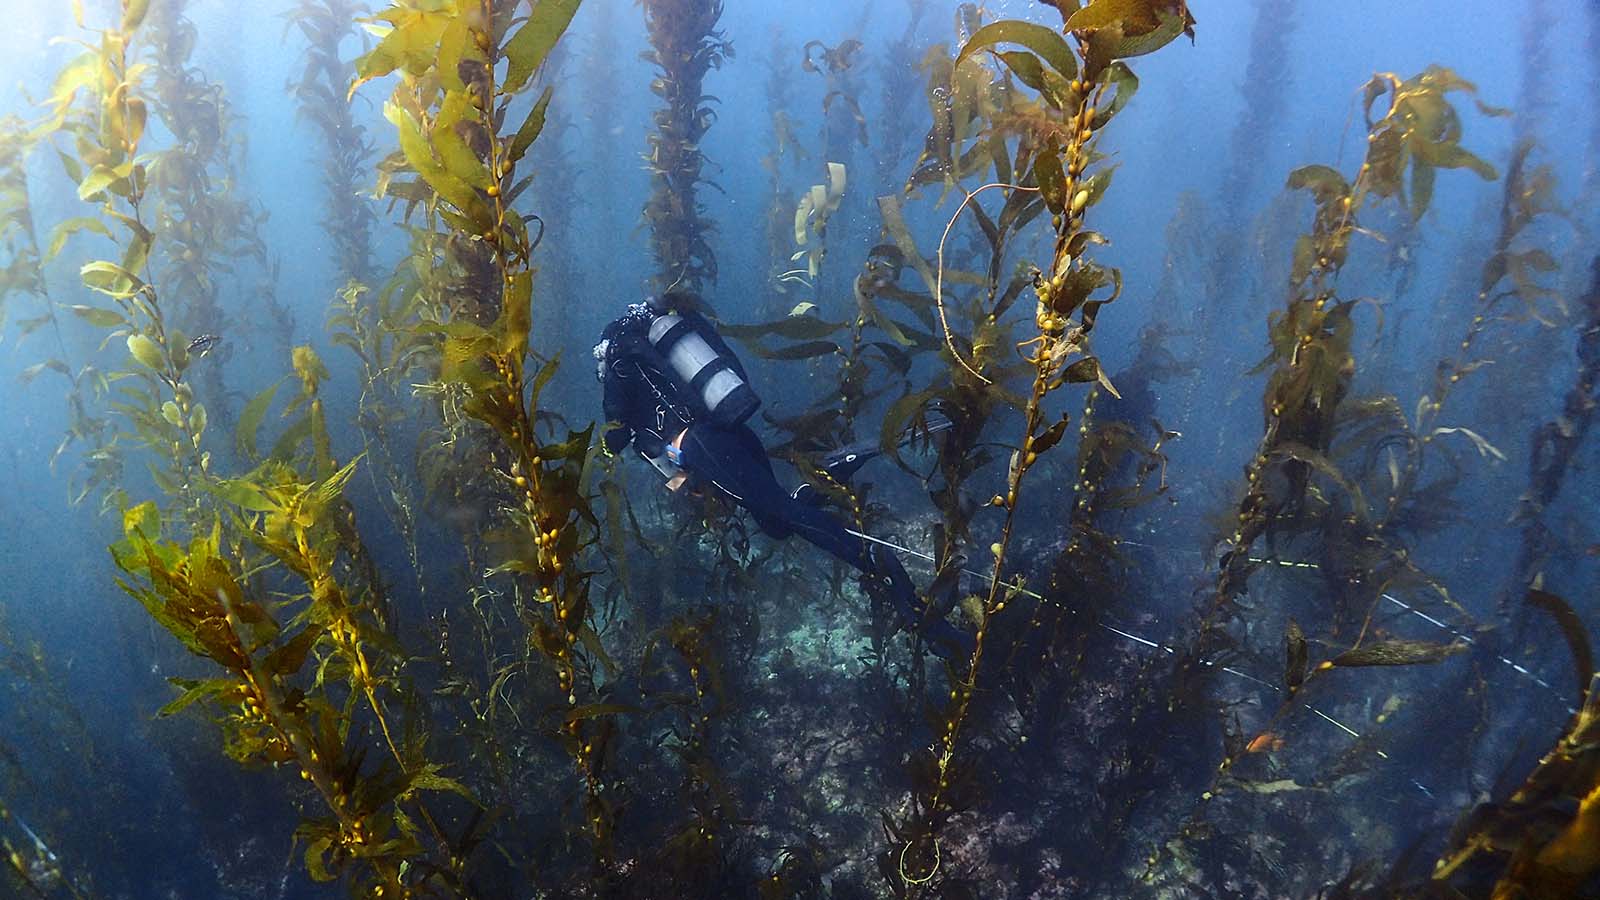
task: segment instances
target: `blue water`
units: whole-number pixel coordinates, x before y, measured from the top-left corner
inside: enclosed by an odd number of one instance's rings
[[[1131,62],[1141,88],[1098,140],[1117,172],[1090,225],[1109,240],[1092,257],[1119,270],[1126,289],[1095,326],[1092,347],[1129,400],[1097,412],[1127,419],[1142,448],[1169,429],[1156,499],[1094,520],[1122,543],[1091,597],[1056,566],[1070,535],[1083,385],[1070,385],[1047,400],[1049,419],[1071,414],[1066,440],[1026,487],[1005,573],[1027,578],[990,652],[1008,662],[981,678],[962,757],[974,766],[972,803],[943,826],[941,870],[929,887],[899,877],[879,811],[905,817],[916,788],[907,762],[927,749],[952,676],[899,634],[873,663],[871,607],[851,572],[796,538],[776,542],[748,518],[663,493],[654,470],[627,453],[605,502],[592,482],[601,535],[614,511],[629,549],[590,548],[595,625],[617,667],[593,678],[630,706],[606,780],[619,805],[615,857],[592,870],[578,776],[557,738],[562,706],[475,528],[500,521],[504,482],[425,498],[425,459],[439,439],[437,404],[404,382],[390,448],[419,519],[415,562],[369,455],[348,493],[360,532],[394,601],[397,637],[430,734],[429,755],[491,810],[487,841],[464,855],[464,888],[420,887],[417,896],[755,896],[768,875],[783,873],[782,896],[1310,896],[1363,865],[1425,875],[1463,814],[1514,787],[1558,736],[1578,701],[1568,644],[1552,618],[1504,612],[1529,519],[1517,517],[1539,426],[1567,427],[1600,218],[1600,8],[1591,0],[1526,3],[1239,0],[1194,5],[1195,34]],[[1457,480],[1437,501],[1446,518],[1405,541],[1420,573],[1391,573],[1366,622],[1338,620],[1319,570],[1269,566],[1255,574],[1225,655],[1208,654],[1192,717],[1165,716],[1165,695],[1185,683],[1169,666],[1193,638],[1262,433],[1268,315],[1282,307],[1293,242],[1311,223],[1310,199],[1282,188],[1291,169],[1320,162],[1353,177],[1366,145],[1360,89],[1378,71],[1409,77],[1436,62],[1476,85],[1476,100],[1514,112],[1490,117],[1456,92],[1465,146],[1505,175],[1519,141],[1531,140],[1561,208],[1518,238],[1550,254],[1538,323],[1513,299],[1473,353],[1485,359],[1436,424],[1480,433],[1491,454],[1459,432],[1437,436]],[[106,301],[80,285],[77,267],[114,251],[84,234],[42,270],[65,331],[21,333],[48,301],[20,290],[0,294],[0,810],[0,836],[30,876],[0,865],[0,897],[333,897],[366,890],[359,864],[331,884],[310,879],[294,829],[320,802],[290,768],[234,764],[203,707],[157,719],[177,677],[214,677],[217,667],[185,651],[121,589],[106,546],[121,536],[122,514],[100,489],[72,503],[90,449],[82,441],[53,457],[69,424],[65,378],[27,368],[56,357],[106,373],[127,365],[123,341],[77,320],[66,308]],[[699,147],[708,163],[698,194],[720,275],[703,293],[722,323],[765,323],[807,301],[827,321],[854,320],[853,280],[883,234],[875,198],[899,192],[932,121],[920,59],[960,47],[954,3],[887,0],[869,4],[729,3],[717,27],[735,51],[703,81],[717,118]],[[228,392],[207,402],[232,411],[291,373],[286,344],[314,346],[332,374],[322,389],[339,463],[362,453],[360,368],[323,325],[342,277],[323,226],[322,142],[284,85],[300,77],[304,44],[277,3],[184,5],[198,37],[188,65],[226,98],[235,180],[212,190],[255,206],[268,266],[242,255],[217,270],[224,351],[203,359]],[[536,177],[516,208],[541,216],[531,349],[562,364],[540,404],[576,430],[603,416],[589,352],[604,325],[646,294],[659,271],[640,212],[653,187],[642,157],[656,106],[643,12],[631,1],[585,0],[538,83],[554,87],[549,124],[523,168]],[[1502,211],[1504,182],[1441,169],[1429,210],[1412,226],[1378,200],[1337,287],[1356,307],[1352,398],[1391,395],[1410,417],[1469,322]],[[660,850],[691,817],[689,766],[668,750],[687,682],[664,628],[709,613],[723,681],[712,751],[726,844],[686,871]],[[1589,638],[1598,637],[1595,439],[1583,431],[1556,500],[1542,511],[1538,586],[1565,599]],[[11,0],[0,36],[0,114],[36,122],[56,73],[92,40],[61,1]],[[869,467],[874,530],[926,589],[940,520],[932,450]],[[1348,669],[1284,705],[1284,629],[1291,618],[1306,626],[1313,663],[1348,649],[1355,634],[1463,645],[1436,665]],[[832,159],[850,174],[816,286],[778,285],[795,245],[767,239],[774,199],[787,216]],[[753,425],[770,447],[785,440],[776,425],[838,389],[836,361],[767,361],[737,343],[765,409]],[[68,217],[91,215],[56,157],[72,143],[60,134],[30,148],[25,181],[41,239]],[[971,439],[987,455],[961,488],[969,510],[1003,488],[1022,417],[1001,407]],[[947,383],[950,370],[930,351],[900,380],[880,365],[854,438],[871,440],[898,395]],[[854,38],[863,47],[836,85],[859,101],[868,141],[802,60],[808,40],[831,48]],[[362,85],[350,107],[371,145],[362,190],[397,140],[383,110],[393,79]],[[930,258],[961,197],[932,184],[904,201],[918,248]],[[1001,518],[982,510],[960,542],[969,570],[957,594],[985,594]],[[372,278],[381,284],[408,250],[406,226],[379,200],[372,232]],[[1004,268],[1049,264],[1048,214],[1017,237]],[[983,19],[1059,23],[1048,4],[1009,0],[984,6]],[[1155,325],[1179,370],[1146,382],[1139,350]],[[455,693],[437,651],[447,629],[479,694]],[[950,252],[966,270],[983,240],[969,213],[951,232]],[[482,695],[497,666],[526,652],[534,667],[503,685],[511,700]],[[1262,553],[1333,568],[1316,535]],[[133,450],[122,481],[132,503],[161,496]],[[474,806],[451,794],[438,801],[443,832],[465,832]],[[214,425],[217,465],[243,476],[229,421]],[[799,146],[769,169],[776,111],[786,115]],[[1020,341],[1034,334],[1030,290],[1008,313]],[[1383,485],[1396,446],[1376,444],[1367,483]],[[273,333],[270,305],[293,314],[291,341]],[[90,25],[116,17],[101,0],[83,2]],[[172,141],[154,113],[145,152]],[[347,60],[376,38],[362,30],[342,45]],[[1215,774],[1223,756],[1241,760],[1238,777]],[[801,475],[784,461],[777,476],[787,490]],[[107,414],[116,386],[89,405]]]

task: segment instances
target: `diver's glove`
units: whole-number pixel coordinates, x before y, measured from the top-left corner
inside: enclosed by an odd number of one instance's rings
[[[603,441],[606,451],[614,455],[624,449],[634,437],[632,429],[621,425],[606,429],[603,436]]]

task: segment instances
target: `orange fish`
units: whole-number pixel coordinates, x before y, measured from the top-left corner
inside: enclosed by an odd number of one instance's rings
[[[1251,741],[1247,746],[1247,752],[1252,753],[1270,751],[1274,752],[1282,749],[1285,743],[1283,739],[1271,732],[1263,732]]]

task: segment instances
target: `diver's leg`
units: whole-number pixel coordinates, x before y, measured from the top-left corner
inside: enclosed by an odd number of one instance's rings
[[[875,570],[863,540],[850,534],[839,520],[825,511],[788,495],[779,486],[764,448],[751,430],[743,426],[731,429],[698,423],[689,429],[683,440],[683,466],[696,478],[712,483],[750,512],[764,532],[777,539],[798,535],[862,572],[872,574]]]
[[[797,535],[864,574],[872,591],[884,591],[905,628],[920,629],[932,650],[943,658],[969,650],[972,639],[939,617],[924,622],[923,606],[904,567],[888,548],[876,546],[852,534],[841,521],[821,508],[785,494],[778,484],[760,440],[748,428],[726,429],[705,425],[691,427],[683,440],[683,463],[693,476],[713,483],[753,514],[763,531],[777,539]]]

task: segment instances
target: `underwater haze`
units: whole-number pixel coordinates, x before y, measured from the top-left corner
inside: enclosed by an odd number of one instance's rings
[[[1600,451],[1600,1],[1033,0],[824,3],[683,0],[8,0],[0,53],[0,898],[906,898],[1600,898]]]

